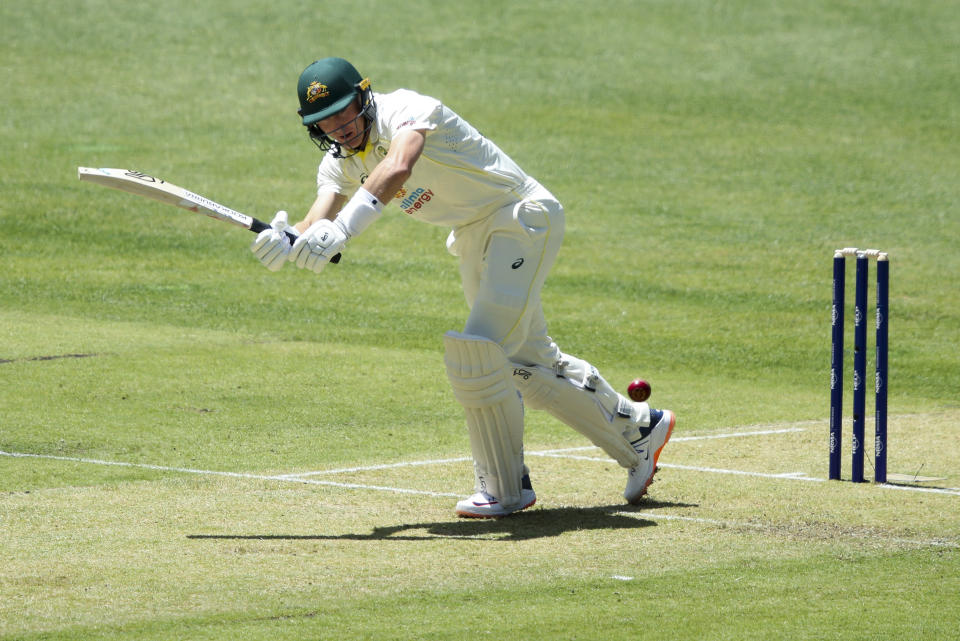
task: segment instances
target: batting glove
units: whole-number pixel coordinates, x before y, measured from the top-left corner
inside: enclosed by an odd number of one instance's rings
[[[294,243],[289,255],[289,260],[295,261],[298,267],[311,270],[317,273],[321,272],[332,257],[340,253],[348,238],[342,226],[336,222],[325,219],[321,219],[310,226]]]
[[[279,270],[288,259],[292,246],[287,234],[299,236],[299,232],[288,223],[288,215],[286,211],[278,211],[271,223],[271,227],[259,233],[251,245],[251,250],[264,266],[273,271]]]

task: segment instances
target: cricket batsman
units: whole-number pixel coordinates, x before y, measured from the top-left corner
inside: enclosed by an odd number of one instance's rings
[[[317,172],[317,197],[302,221],[291,226],[285,211],[277,212],[269,228],[258,235],[250,249],[267,268],[276,271],[288,262],[318,273],[352,239],[379,218],[386,204],[393,203],[417,221],[451,228],[446,247],[457,258],[469,314],[462,331],[448,331],[444,336],[446,373],[454,395],[464,409],[475,472],[474,494],[456,503],[455,513],[462,517],[499,518],[534,505],[536,499],[523,453],[524,408],[544,410],[579,432],[628,470],[624,498],[633,505],[644,496],[655,475],[659,454],[670,437],[676,419],[672,411],[652,409],[646,402],[633,402],[616,392],[589,362],[563,352],[549,336],[539,294],[562,244],[565,211],[556,198],[498,147],[440,101],[406,89],[374,94],[370,83],[347,60],[331,57],[312,62],[302,73],[298,81],[299,113],[310,137],[324,154]],[[285,231],[297,237],[292,244]]]

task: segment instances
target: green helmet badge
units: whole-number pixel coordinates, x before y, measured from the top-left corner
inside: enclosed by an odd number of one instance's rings
[[[329,92],[327,87],[317,81],[313,81],[308,86],[306,92],[306,99],[308,103],[314,103],[317,99],[329,96]]]
[[[330,57],[313,62],[301,74],[298,85],[298,94],[301,108],[300,113],[304,125],[309,125],[329,117],[343,110],[369,87],[369,81],[363,78],[351,63],[341,58]]]

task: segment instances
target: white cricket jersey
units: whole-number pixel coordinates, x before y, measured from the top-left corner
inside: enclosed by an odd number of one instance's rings
[[[328,152],[318,168],[318,194],[333,192],[350,196],[359,188],[380,161],[386,157],[392,140],[401,132],[410,129],[427,131],[424,149],[409,178],[393,200],[405,213],[421,221],[437,225],[457,227],[485,217],[503,205],[520,198],[516,192],[528,178],[511,158],[467,122],[437,100],[402,88],[389,94],[376,94],[377,120],[365,151],[345,159],[336,159]]]

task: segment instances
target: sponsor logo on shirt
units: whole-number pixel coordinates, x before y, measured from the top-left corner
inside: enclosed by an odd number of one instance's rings
[[[401,200],[401,206],[405,213],[412,215],[416,213],[430,201],[435,194],[430,189],[418,188]]]

